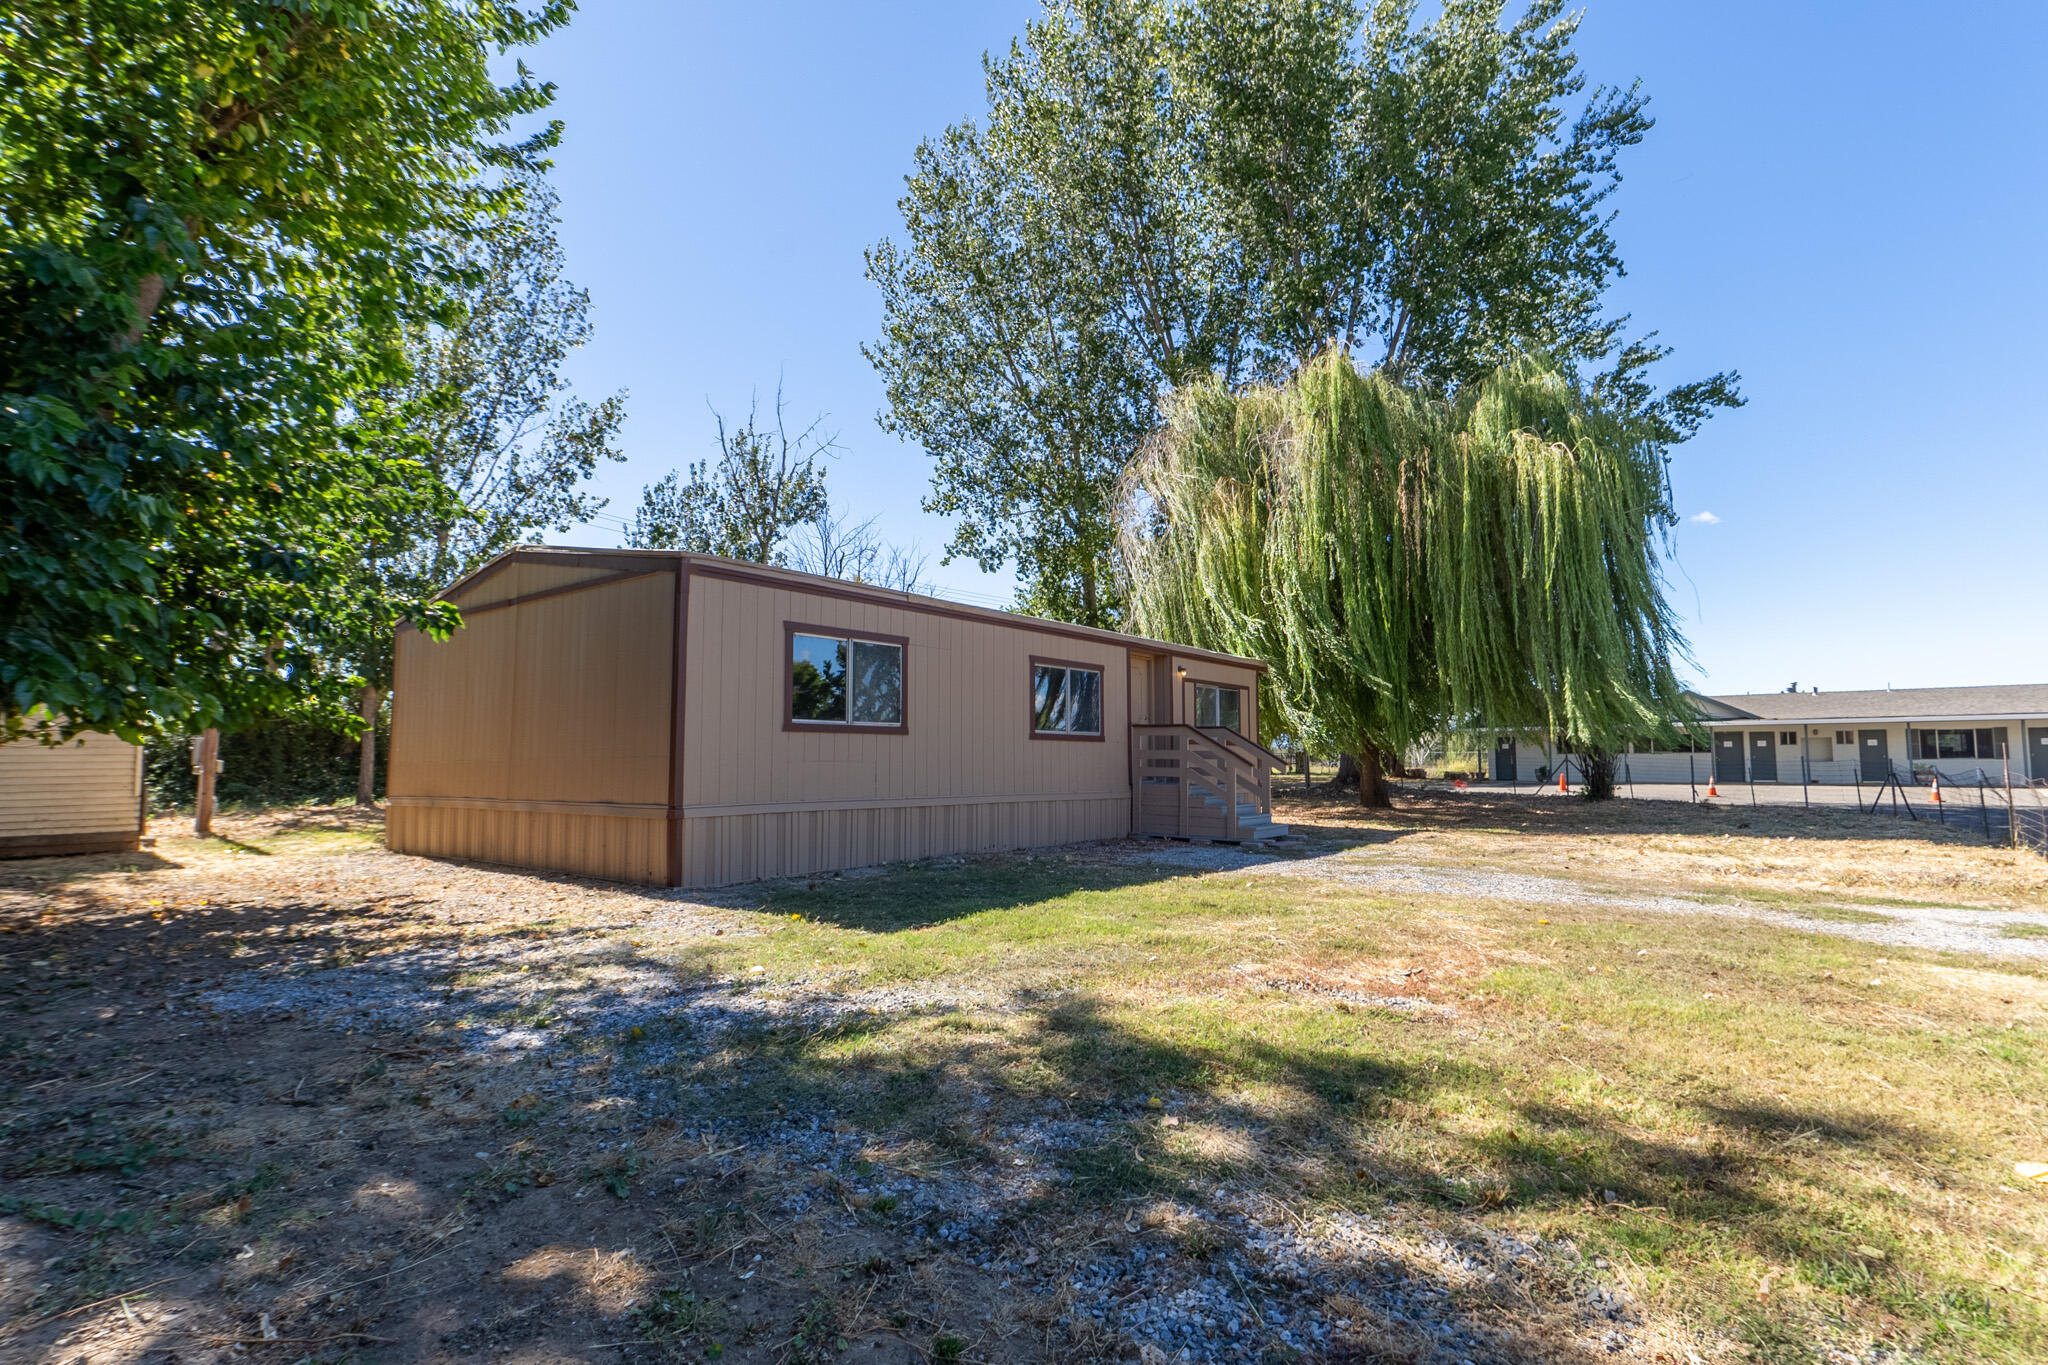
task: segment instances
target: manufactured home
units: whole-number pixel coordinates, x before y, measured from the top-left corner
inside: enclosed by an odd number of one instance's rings
[[[1142,835],[1252,841],[1285,833],[1271,818],[1272,755],[1258,744],[1260,661],[702,554],[525,547],[508,552],[446,590],[466,624],[445,642],[402,630],[396,646],[386,838],[396,851],[553,869],[634,882],[701,887],[957,853]]]
[[[47,745],[32,738],[0,745],[0,857],[35,857],[137,850],[142,836],[144,813],[144,756],[141,748],[111,735],[87,732],[61,744]]]

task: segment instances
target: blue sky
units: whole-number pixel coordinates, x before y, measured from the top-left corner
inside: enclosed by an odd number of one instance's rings
[[[1682,513],[1669,581],[1704,682],[1713,691],[1943,685],[2048,680],[2043,544],[2048,541],[2048,438],[2042,426],[2048,155],[2038,103],[2038,55],[2048,48],[2048,7],[2038,4],[1694,3],[1588,0],[1579,49],[1592,82],[1643,81],[1659,126],[1625,161],[1616,232],[1630,272],[1610,301],[1675,348],[1669,380],[1738,368],[1750,401],[1677,452],[1673,481]],[[782,383],[798,418],[827,413],[845,448],[828,475],[835,500],[894,540],[932,552],[931,578],[952,596],[1003,605],[1011,581],[938,560],[951,526],[919,510],[929,461],[877,428],[882,388],[858,348],[879,330],[879,305],[862,272],[862,248],[899,228],[895,205],[916,141],[984,107],[979,56],[1018,34],[1037,8],[1028,2],[704,5],[588,0],[573,24],[527,56],[540,76],[558,82],[567,138],[557,160],[571,275],[593,293],[598,337],[574,359],[571,375],[586,396],[629,389],[628,460],[600,476],[615,515],[630,516],[641,486],[710,448],[712,403],[730,415]],[[573,543],[617,543],[603,523],[560,538]]]

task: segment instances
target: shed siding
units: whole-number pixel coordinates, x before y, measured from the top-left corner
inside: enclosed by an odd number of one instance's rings
[[[445,643],[408,631],[399,636],[394,690],[388,840],[394,850],[556,868],[628,880],[661,880],[665,877],[675,579],[673,571],[661,572],[475,615]],[[479,584],[471,598],[495,601],[576,581],[576,575],[530,573],[556,566],[515,564]]]
[[[472,583],[462,585],[449,593],[449,599],[465,607],[479,607],[533,593],[605,577],[611,571],[601,567],[580,563],[544,563],[515,561]]]
[[[1129,761],[1126,740],[1130,667],[1121,642],[1079,640],[1023,626],[695,574],[690,579],[683,771],[683,880],[699,886],[938,854],[1121,836],[1129,831]],[[906,638],[906,734],[785,731],[786,622]],[[1103,742],[1038,740],[1030,735],[1032,656],[1096,665],[1103,670]]]
[[[93,732],[55,748],[26,740],[0,746],[0,853],[15,856],[135,849],[141,833],[142,749],[112,736]]]

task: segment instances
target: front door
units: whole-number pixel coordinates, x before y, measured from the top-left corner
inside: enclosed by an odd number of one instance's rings
[[[1749,736],[1750,780],[1757,782],[1773,782],[1777,781],[1776,732],[1751,732]]]
[[[1742,732],[1715,732],[1714,755],[1714,777],[1717,782],[1739,783],[1745,780],[1743,741]]]
[[[1513,735],[1499,737],[1493,759],[1492,780],[1518,782],[1516,747]]]
[[[1864,781],[1882,782],[1890,773],[1888,750],[1888,732],[1883,730],[1860,730],[1858,734],[1858,749],[1861,767],[1861,776]]]
[[[2031,769],[2030,774],[2033,779],[2048,781],[2048,728],[2030,727],[2026,731],[2028,739],[2028,751],[2031,756]]]

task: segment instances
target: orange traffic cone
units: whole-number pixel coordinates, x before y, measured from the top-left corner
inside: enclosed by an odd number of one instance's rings
[[[1558,773],[1557,788],[1559,794],[1568,794],[1567,778],[1565,769],[1561,767]]]
[[[1942,800],[1938,772],[1933,777],[1931,793],[1931,801],[1936,804],[1940,804]]]
[[[1718,792],[1714,776],[1710,775],[1709,784],[1706,796],[1709,798],[1718,798]]]

